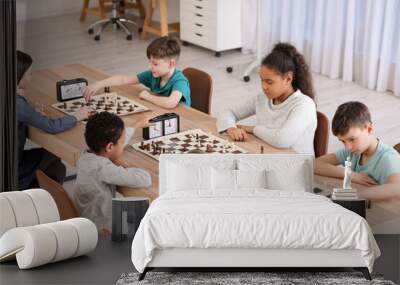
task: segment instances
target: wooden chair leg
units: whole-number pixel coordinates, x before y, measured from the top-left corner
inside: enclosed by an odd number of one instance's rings
[[[83,5],[81,12],[80,21],[85,21],[87,14],[87,13],[89,6],[89,1],[91,0],[84,0]]]
[[[104,0],[99,0],[99,10],[100,16],[103,20],[104,19],[106,18],[106,14],[105,9]]]
[[[168,36],[168,16],[167,1],[165,0],[159,0],[160,19],[161,32],[161,36]]]
[[[143,29],[141,36],[141,39],[146,39],[147,37],[148,29],[151,28],[151,25],[153,14],[156,4],[154,0],[149,0],[148,2],[147,9],[144,22]]]

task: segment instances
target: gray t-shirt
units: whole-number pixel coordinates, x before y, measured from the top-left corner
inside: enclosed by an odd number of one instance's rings
[[[111,229],[112,207],[112,199],[115,195],[116,186],[139,187],[151,187],[151,176],[147,171],[137,168],[126,168],[116,165],[106,157],[101,156],[85,151],[82,154],[78,162],[77,171],[76,188],[74,194],[74,201],[82,217],[85,217],[93,221],[99,229],[103,228],[107,228]]]

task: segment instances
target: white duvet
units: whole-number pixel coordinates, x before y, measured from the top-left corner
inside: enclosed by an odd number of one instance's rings
[[[143,219],[133,241],[132,248],[132,262],[140,273],[152,259],[154,249],[177,248],[243,248],[306,249],[359,249],[367,267],[372,271],[374,260],[381,254],[367,222],[358,215],[332,202],[328,198],[305,192],[253,190],[221,193],[216,198],[215,193],[208,195],[203,192],[200,196],[197,191],[191,191],[166,193],[154,201]]]

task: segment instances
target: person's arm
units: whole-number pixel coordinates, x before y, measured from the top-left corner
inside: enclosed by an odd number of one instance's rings
[[[255,96],[242,103],[237,105],[231,108],[226,109],[220,113],[217,117],[217,126],[218,132],[222,132],[227,130],[231,128],[236,128],[236,122],[243,119],[247,118],[255,114],[256,112],[257,96]]]
[[[84,90],[82,94],[84,98],[88,101],[96,94],[96,92],[102,88],[110,86],[117,86],[121,85],[138,84],[139,80],[137,76],[116,75],[103,80],[101,80],[87,86]]]
[[[264,141],[273,146],[281,148],[288,148],[292,147],[295,143],[304,133],[306,129],[310,127],[310,122],[315,119],[316,121],[316,114],[315,105],[312,103],[308,104],[302,104],[293,108],[288,116],[286,121],[281,128],[269,128],[262,125],[256,125],[253,130],[254,135],[255,135]]]
[[[75,126],[77,122],[82,119],[86,118],[89,112],[86,107],[81,110],[83,111],[79,111],[73,116],[66,116],[61,118],[53,119],[50,118],[35,110],[28,102],[21,98],[17,98],[17,111],[18,121],[25,123],[29,125],[40,129],[48,133],[54,134],[62,132]]]
[[[318,175],[336,178],[343,179],[344,177],[344,168],[338,167],[341,163],[338,159],[336,154],[331,153],[326,155],[321,156],[315,159],[314,166],[314,172]],[[351,181],[362,185],[367,186],[377,185],[376,181],[365,173],[359,173],[352,171],[351,177]]]
[[[146,171],[142,169],[138,168],[126,168],[122,166],[118,166],[110,161],[110,162],[103,166],[100,171],[99,176],[104,182],[115,185],[122,186],[137,188],[144,187],[151,187],[151,178],[150,174]]]
[[[373,200],[382,199],[387,199],[400,198],[400,173],[389,175],[386,183],[381,185],[365,188],[367,189],[360,189],[358,190],[358,194],[359,196],[364,198]]]
[[[154,94],[147,90],[142,90],[139,95],[140,98],[144,100],[148,101],[163,108],[170,109],[177,107],[182,97],[182,93],[179,91],[174,91],[167,97]]]

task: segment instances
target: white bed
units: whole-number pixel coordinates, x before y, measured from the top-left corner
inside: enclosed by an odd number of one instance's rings
[[[148,270],[157,267],[285,267],[352,267],[364,269],[363,273],[368,279],[374,262],[380,253],[367,222],[356,214],[343,208],[326,198],[310,193],[312,189],[313,157],[306,155],[181,155],[162,155],[160,161],[160,197],[153,202],[141,223],[132,244],[132,260],[142,279]]]

